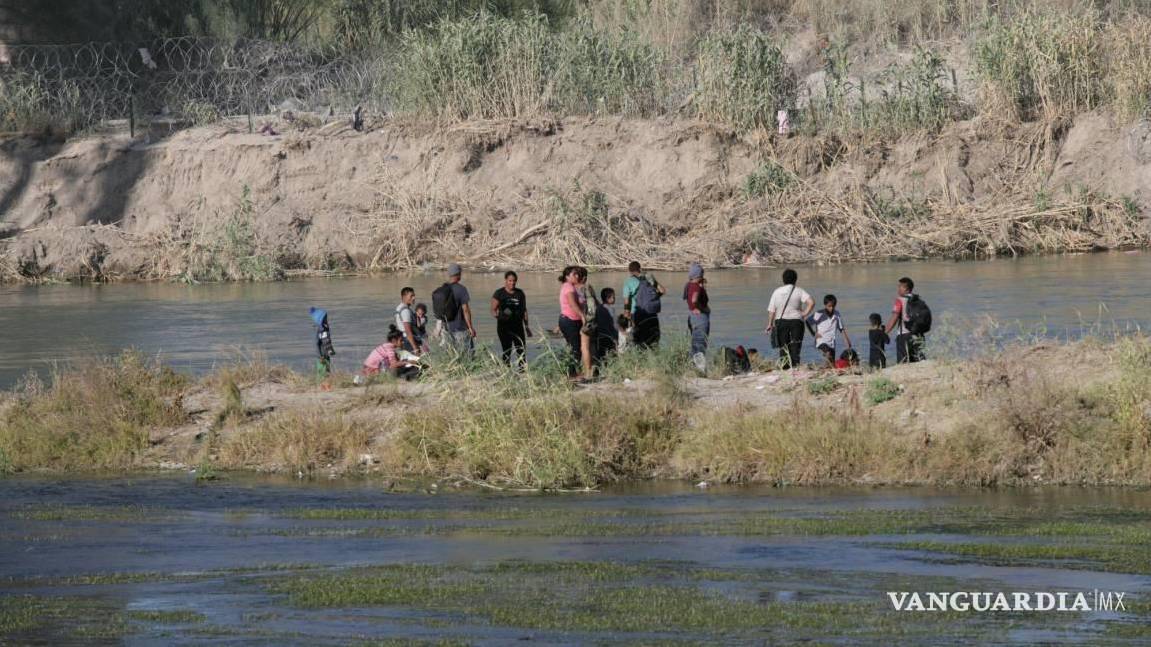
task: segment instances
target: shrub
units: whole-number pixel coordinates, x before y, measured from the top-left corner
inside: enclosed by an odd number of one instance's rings
[[[807,389],[810,394],[816,396],[829,394],[838,388],[839,384],[835,377],[825,377],[808,382]]]
[[[184,247],[184,267],[178,279],[189,282],[235,280],[264,281],[282,278],[283,270],[273,257],[261,249],[255,230],[255,208],[250,196],[250,188],[245,186],[238,205],[231,215],[227,217],[222,227],[203,234],[193,240],[181,243]]]
[[[745,178],[743,191],[746,198],[757,198],[777,193],[784,190],[795,181],[795,177],[776,162],[769,160],[762,163],[760,167]]]
[[[880,404],[891,400],[898,396],[901,392],[900,386],[884,376],[873,380],[869,383],[865,395],[866,399],[873,405]]]

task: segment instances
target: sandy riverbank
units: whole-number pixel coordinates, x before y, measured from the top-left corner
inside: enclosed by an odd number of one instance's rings
[[[1127,143],[1130,134],[1111,115],[1091,113],[1057,127],[1006,126],[977,119],[950,124],[940,132],[886,140],[745,134],[712,124],[675,119],[572,118],[542,122],[471,122],[448,127],[386,119],[359,133],[340,120],[303,130],[282,125],[277,136],[250,134],[241,122],[130,137],[114,130],[61,143],[9,138],[0,143],[0,273],[9,280],[134,279],[230,280],[276,278],[292,272],[366,272],[416,268],[459,260],[473,266],[551,269],[573,261],[610,268],[637,259],[652,267],[682,267],[690,259],[716,266],[917,258],[979,258],[1005,254],[1070,252],[1147,246],[1149,233],[1143,208],[1150,163]]]

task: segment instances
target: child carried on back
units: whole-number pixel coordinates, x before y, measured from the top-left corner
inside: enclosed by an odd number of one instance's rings
[[[362,372],[364,376],[373,376],[386,372],[396,377],[407,380],[412,380],[419,376],[421,369],[418,358],[408,353],[404,353],[407,359],[401,359],[401,345],[403,338],[403,333],[392,323],[387,334],[387,341],[374,349],[364,361]]]

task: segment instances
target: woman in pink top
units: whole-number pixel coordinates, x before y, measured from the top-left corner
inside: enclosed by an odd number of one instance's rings
[[[559,327],[569,346],[571,357],[569,372],[574,377],[577,373],[577,367],[582,366],[584,378],[591,376],[592,353],[590,336],[582,331],[587,320],[587,296],[584,288],[588,274],[586,268],[578,266],[567,266],[559,278],[562,284],[559,295],[561,313],[559,319]]]
[[[372,376],[385,372],[411,380],[419,374],[419,364],[400,360],[398,356],[398,351],[404,336],[392,323],[390,327],[386,342],[375,348],[363,362],[363,375]]]

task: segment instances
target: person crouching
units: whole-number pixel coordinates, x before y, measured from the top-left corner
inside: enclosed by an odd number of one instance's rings
[[[400,358],[400,349],[404,334],[392,324],[389,330],[386,342],[375,348],[363,362],[362,374],[366,377],[378,375],[385,372],[393,376],[406,380],[412,380],[419,376],[421,369],[418,362]]]

